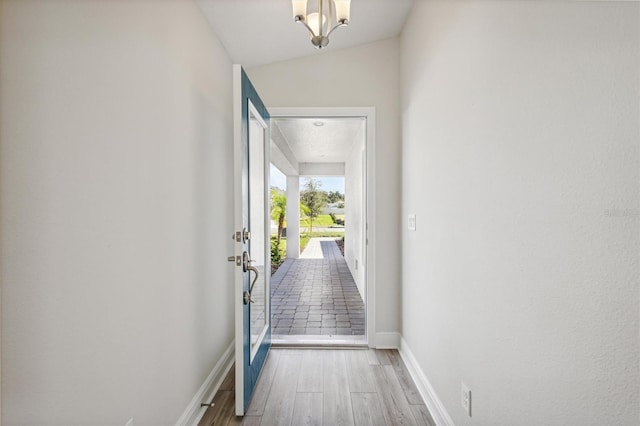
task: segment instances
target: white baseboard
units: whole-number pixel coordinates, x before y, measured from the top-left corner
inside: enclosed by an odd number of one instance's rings
[[[227,348],[193,398],[177,422],[175,426],[196,426],[206,411],[206,407],[201,407],[200,403],[207,402],[211,402],[216,393],[232,366],[235,360],[235,343],[233,340],[228,348]]]
[[[453,426],[454,424],[446,409],[439,398],[417,361],[404,338],[400,337],[401,342],[399,351],[401,356],[423,399],[437,426]]]
[[[373,347],[380,349],[400,349],[401,337],[400,333],[396,332],[378,332],[375,336],[375,341]]]

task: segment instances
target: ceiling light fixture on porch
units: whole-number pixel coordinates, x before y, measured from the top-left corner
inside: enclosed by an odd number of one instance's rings
[[[351,0],[326,0],[326,9],[328,9],[328,18],[324,15],[325,7],[325,0],[318,0],[318,12],[311,13],[307,14],[307,6],[308,0],[292,0],[294,21],[303,24],[308,30],[310,34],[312,43],[316,48],[321,49],[325,47],[329,44],[329,35],[337,28],[349,24],[350,14],[350,4]]]

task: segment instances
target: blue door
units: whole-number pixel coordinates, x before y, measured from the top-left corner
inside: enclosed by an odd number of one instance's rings
[[[233,234],[236,255],[233,259],[236,263],[236,273],[234,298],[236,330],[236,415],[245,414],[271,344],[270,307],[270,278],[271,274],[270,253],[269,176],[270,167],[269,154],[270,143],[269,114],[249,79],[240,65],[234,65],[234,145],[235,177],[234,181],[235,203],[235,230]]]

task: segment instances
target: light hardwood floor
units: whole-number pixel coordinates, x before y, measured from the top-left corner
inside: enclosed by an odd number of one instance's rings
[[[215,406],[208,409],[199,425],[325,425],[329,426],[348,425],[435,425],[397,350],[384,350],[284,349],[271,349],[268,358],[245,417],[235,417],[234,412],[234,368],[232,368],[214,398]]]

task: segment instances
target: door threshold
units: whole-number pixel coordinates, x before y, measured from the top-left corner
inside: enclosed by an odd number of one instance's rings
[[[285,347],[294,347],[298,348],[303,347],[326,348],[344,347],[355,348],[368,348],[366,336],[350,336],[328,335],[272,335],[271,342],[272,347],[280,348]]]

